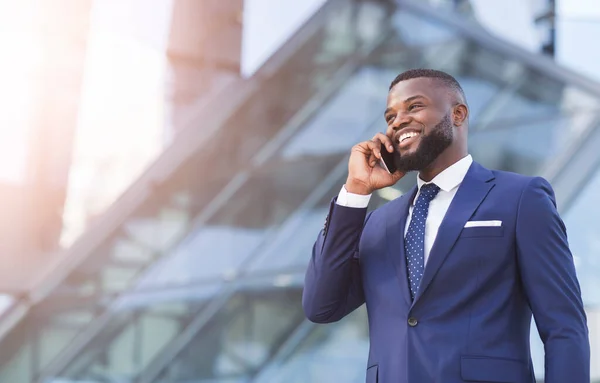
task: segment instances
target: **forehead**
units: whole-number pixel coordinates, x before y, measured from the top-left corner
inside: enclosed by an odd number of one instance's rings
[[[409,98],[418,95],[423,96],[434,102],[443,102],[446,97],[444,97],[447,93],[440,82],[430,78],[417,78],[403,81],[398,83],[389,91],[387,101],[389,105],[397,103],[400,103]]]

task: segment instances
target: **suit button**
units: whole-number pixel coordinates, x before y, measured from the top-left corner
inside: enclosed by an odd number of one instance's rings
[[[411,316],[408,320],[408,322],[409,326],[413,327],[417,326],[418,322],[416,318],[412,317]]]

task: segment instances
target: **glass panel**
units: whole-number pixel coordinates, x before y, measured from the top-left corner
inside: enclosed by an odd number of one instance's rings
[[[280,362],[273,373],[263,377],[257,381],[258,383],[277,382],[301,383],[308,382],[336,382],[361,383],[365,381],[366,371],[366,362],[368,355],[369,343],[366,311],[364,306],[339,322],[323,326],[315,326],[311,334],[303,340],[294,352],[285,360]]]
[[[61,374],[60,378],[78,379],[83,381],[101,378],[113,380],[118,378],[127,379],[135,376],[146,367],[172,338],[178,335],[193,316],[201,312],[205,303],[191,300],[185,301],[173,301],[165,303],[153,302],[148,306],[119,311],[94,339],[90,346],[79,353],[69,366],[67,372]]]
[[[127,292],[115,300],[108,309],[111,313],[111,316],[123,310],[128,310],[141,307],[142,308],[152,305],[162,303],[176,302],[182,300],[204,300],[216,296],[220,290],[228,283],[224,280],[200,280],[178,285],[152,287],[143,289],[138,287],[132,291]],[[199,268],[199,265],[194,266]]]
[[[393,17],[393,25],[396,29],[397,33],[406,45],[413,46],[439,45],[454,40],[457,36],[456,32],[439,24],[424,22],[421,16],[412,14],[407,12],[396,12]]]
[[[241,228],[234,228],[227,226],[204,227],[191,235],[178,248],[174,253],[156,262],[150,269],[139,281],[134,289],[157,288],[161,286],[182,285],[209,278],[223,278],[237,273],[239,267],[249,255],[255,251],[261,243],[266,233],[265,229],[261,230]],[[210,257],[210,262],[205,261]]]
[[[317,184],[310,183],[309,177],[297,178],[288,175],[311,173],[313,182],[318,183],[332,169],[333,165],[340,162],[340,158],[323,157],[311,161],[272,163],[257,171],[247,182],[247,188],[241,189],[208,223],[227,226],[205,227],[183,244],[180,251],[156,263],[150,271],[141,279],[141,283],[132,291],[121,297],[111,310],[115,312],[109,323],[118,322],[121,315],[120,310],[133,309],[145,305],[156,305],[176,299],[203,299],[217,294],[225,279],[218,283],[218,277],[241,275],[246,272],[241,266],[260,245],[270,230],[258,230],[251,227],[273,227],[278,232],[289,226],[281,225],[281,220],[299,208],[299,203],[316,189]],[[117,330],[125,334],[101,342],[107,350],[117,347],[123,337],[128,337],[132,330],[128,328]],[[269,281],[268,287],[290,285],[293,281],[286,277]],[[216,283],[204,285],[199,289],[195,283],[216,278]],[[110,330],[113,326],[105,326],[111,334],[116,330]],[[162,288],[154,293],[150,290]],[[215,260],[224,254],[224,258]],[[198,267],[204,265],[210,267]]]
[[[446,12],[455,12],[459,14],[465,18],[469,18],[475,20],[475,15],[473,10],[472,5],[470,0],[426,0],[427,3]]]
[[[380,70],[363,67],[356,72],[340,89],[329,102],[322,107],[317,114],[285,148],[282,155],[286,158],[297,157],[309,155],[324,155],[330,153],[345,152],[357,142],[365,138],[365,130],[369,129],[375,122],[381,124],[390,79]]]
[[[302,295],[300,290],[272,289],[266,292],[240,292],[229,299],[217,314],[202,326],[200,331],[164,372],[159,382],[198,381],[225,378],[241,378],[250,376],[272,357],[277,348],[304,319],[301,307],[297,303]],[[70,365],[68,371],[61,375],[60,379],[78,379],[83,381],[97,377],[109,377],[113,379],[134,379],[149,366],[164,347],[181,333],[195,316],[202,313],[203,305],[189,301],[155,304],[132,311],[128,310],[119,313],[114,319]]]
[[[170,349],[184,328],[205,313],[205,304],[224,304],[193,337],[159,381],[242,381],[275,361],[271,358],[302,320],[299,289],[283,289],[298,285],[314,240],[323,223],[331,198],[337,194],[346,175],[340,169],[352,144],[386,128],[382,117],[388,85],[397,73],[409,67],[435,67],[455,74],[464,87],[471,106],[471,151],[475,159],[492,168],[537,174],[570,143],[573,135],[589,126],[591,112],[598,108],[598,99],[469,41],[440,25],[400,10],[393,14],[392,22],[370,3],[358,8],[371,10],[359,16],[378,23],[382,31],[393,23],[394,33],[364,61],[356,54],[370,33],[359,29],[348,0],[331,7],[318,31],[293,53],[282,69],[264,76],[258,87],[206,146],[161,183],[156,184],[142,207],[130,215],[127,223],[118,228],[41,304],[36,306],[19,330],[1,342],[0,351],[15,343],[0,374],[2,381],[30,381],[68,344],[77,357],[74,361],[66,360],[66,378],[107,380],[136,378],[148,366],[165,361],[156,359],[165,348]],[[340,363],[348,371],[347,381],[363,381],[366,355],[366,319],[361,311],[334,326],[319,326],[286,361],[280,377],[284,381],[339,380]],[[596,301],[595,291],[600,291],[592,273],[598,271],[592,255],[596,249],[590,233],[570,227],[584,226],[594,215],[574,206],[567,221],[587,303]],[[407,191],[416,181],[413,173],[394,186],[374,193],[371,209]],[[357,63],[338,90],[328,88],[349,61]],[[74,341],[79,333],[90,337],[92,343]],[[305,107],[315,100],[324,103],[315,110]],[[244,291],[230,298],[232,286]]]
[[[42,345],[43,349],[53,350],[55,355],[110,305],[112,299],[133,286],[147,288],[174,281],[183,267],[190,263],[189,250],[181,250],[178,245],[187,235],[199,217],[210,227],[193,242],[209,251],[221,250],[229,254],[212,265],[212,270],[201,267],[184,275],[186,279],[226,273],[230,269],[240,265],[244,256],[231,254],[235,247],[219,248],[209,244],[204,236],[220,232],[223,240],[236,238],[249,254],[260,240],[261,232],[269,225],[279,223],[296,208],[306,193],[302,186],[314,187],[324,174],[315,171],[313,183],[305,181],[290,184],[289,179],[300,180],[297,174],[284,176],[276,172],[283,170],[279,164],[261,169],[280,175],[276,182],[265,183],[263,189],[245,185],[256,191],[265,190],[262,206],[249,204],[247,199],[220,198],[228,203],[229,213],[222,212],[219,223],[212,219],[220,191],[234,179],[243,180],[249,175],[244,172],[265,146],[286,128],[291,119],[301,120],[312,113],[302,110],[315,95],[328,93],[331,81],[369,40],[366,35],[357,35],[351,27],[355,21],[349,14],[363,18],[361,6],[356,12],[339,13],[340,9],[352,11],[351,1],[329,5],[324,17],[308,23],[301,37],[288,45],[298,48],[281,56],[276,53],[271,61],[271,72],[266,74],[259,71],[256,81],[258,86],[212,137],[208,146],[197,152],[166,180],[157,183],[149,193],[142,206],[130,214],[127,223],[115,229],[111,236],[97,247],[41,306],[34,308],[30,315],[35,318],[35,326],[44,331],[25,333],[21,347]],[[179,248],[173,266],[155,274],[159,279],[151,283],[152,275],[138,284],[138,278],[154,262],[164,256],[172,253]],[[65,332],[54,324],[54,319],[73,312],[85,319]],[[285,185],[287,198],[279,198],[280,204],[267,204],[266,198],[272,198],[274,191]],[[34,358],[31,366],[36,374],[47,365],[49,358]],[[233,233],[221,228],[232,224],[241,228]],[[265,182],[269,174],[261,173],[253,182]],[[272,63],[282,59],[286,62],[274,72]],[[25,355],[12,347],[12,356]],[[329,171],[330,166],[326,160],[324,170]],[[367,14],[365,20],[374,19]],[[295,171],[302,171],[302,164]],[[214,161],[225,157],[226,161]],[[240,217],[246,217],[234,223]]]
[[[106,350],[121,349],[136,332],[128,323],[125,327],[114,326],[121,322],[122,311],[142,308],[145,314],[137,319],[144,321],[139,326],[153,328],[167,325],[160,319],[154,318],[154,313],[148,318],[143,307],[148,304],[153,309],[176,299],[204,300],[217,296],[227,282],[248,272],[246,265],[262,247],[264,242],[285,227],[282,222],[296,210],[340,160],[340,156],[316,158],[312,161],[298,161],[269,163],[252,174],[246,183],[246,187],[239,189],[223,207],[207,220],[207,225],[188,237],[172,255],[157,262],[140,278],[137,286],[112,303],[110,310],[112,314],[102,329],[108,332],[99,344],[86,342],[70,345],[70,351],[75,355],[79,355],[78,347],[83,350],[96,346],[96,351],[90,351],[94,356],[101,346]],[[59,333],[60,344],[54,341],[55,349],[62,349],[72,340],[77,331],[70,333]],[[179,332],[168,329],[162,334],[172,334],[150,356],[155,357],[160,349],[168,344]],[[44,328],[48,330],[47,340],[53,337],[58,331],[47,322]],[[81,361],[68,368],[77,373]],[[269,282],[269,288],[284,283],[280,280],[274,284]],[[297,177],[296,174],[311,174],[312,177]],[[57,317],[58,313],[52,313],[46,320]],[[115,360],[124,361],[120,356]],[[76,331],[82,327],[72,327]],[[137,372],[143,371],[142,366]],[[101,369],[96,366],[95,371]],[[121,372],[127,374],[132,371]]]
[[[470,115],[469,119],[471,123],[476,123],[480,114],[484,108],[500,90],[498,85],[490,81],[475,77],[460,76],[456,76],[457,81],[460,83],[465,93],[468,102]]]
[[[267,270],[279,271],[283,271],[291,269],[295,267],[300,268],[305,267],[309,260],[313,244],[319,231],[323,228],[325,218],[328,212],[328,207],[324,207],[314,210],[302,211],[292,217],[282,228],[280,232],[270,245],[249,268],[250,273],[259,272],[263,272]]]
[[[231,300],[227,305],[187,346],[156,382],[182,382],[188,379],[219,379],[223,377],[251,377],[269,361],[278,348],[305,318],[301,308],[297,303],[301,298],[301,290],[280,290],[266,292],[244,293]],[[208,353],[206,363],[198,363],[199,356]]]
[[[522,173],[528,175],[539,175],[546,165],[568,146],[572,138],[568,132],[574,121],[570,116],[558,116],[551,119],[504,126],[498,126],[498,128],[480,131],[476,130],[471,131],[469,142],[469,150],[475,158],[485,166],[495,169],[499,169]],[[581,118],[579,114],[576,118]]]
[[[598,98],[588,93],[559,82],[530,69],[518,68],[514,70],[509,67],[505,71],[512,80],[509,84],[490,101],[487,107],[483,112],[483,118],[477,121],[475,128],[480,129],[492,128],[499,125],[516,124],[531,121],[550,120],[554,118],[563,118],[581,113],[587,113],[598,110]],[[576,124],[573,128],[577,128]]]

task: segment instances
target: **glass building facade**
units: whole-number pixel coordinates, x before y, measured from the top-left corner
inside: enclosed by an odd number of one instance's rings
[[[364,382],[369,337],[364,306],[337,324],[316,325],[306,321],[300,304],[304,274],[314,240],[323,224],[331,198],[337,194],[346,177],[349,147],[385,129],[383,114],[389,82],[400,72],[414,67],[428,67],[451,72],[463,86],[470,106],[470,154],[486,167],[546,177],[555,186],[560,209],[567,226],[592,330],[594,377],[600,382],[600,252],[597,193],[600,176],[594,169],[600,161],[598,150],[600,87],[558,67],[549,60],[521,51],[485,33],[471,22],[435,10],[428,5],[404,1],[330,0],[305,26],[252,77],[228,91],[221,108],[228,113],[220,119],[199,118],[196,126],[184,132],[150,169],[107,213],[105,219],[73,245],[67,261],[26,299],[17,298],[3,312],[0,348],[0,382],[175,382],[179,383],[240,382]],[[402,194],[415,183],[414,174],[375,194],[370,208],[375,208]],[[543,348],[532,326],[533,354],[537,377],[543,381]]]

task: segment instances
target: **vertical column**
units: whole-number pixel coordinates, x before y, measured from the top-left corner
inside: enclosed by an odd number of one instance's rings
[[[51,2],[26,0],[11,3],[8,8],[0,11],[3,26],[4,54],[10,58],[8,67],[2,67],[2,77],[9,79],[9,86],[2,89],[3,109],[0,113],[1,128],[13,139],[3,150],[2,173],[8,176],[0,180],[0,276],[0,290],[21,290],[30,284],[35,274],[46,267],[57,247],[62,223],[61,213],[64,205],[77,117],[92,0],[55,0]],[[18,120],[10,118],[11,114],[20,116]],[[12,113],[15,106],[19,113]],[[12,170],[11,161],[16,161]]]
[[[242,34],[242,16],[243,0],[179,0],[174,3],[168,47],[169,75],[167,87],[170,112],[169,123],[171,127],[171,134],[175,134],[186,126],[194,112],[200,106],[210,97],[233,81],[239,78]]]

